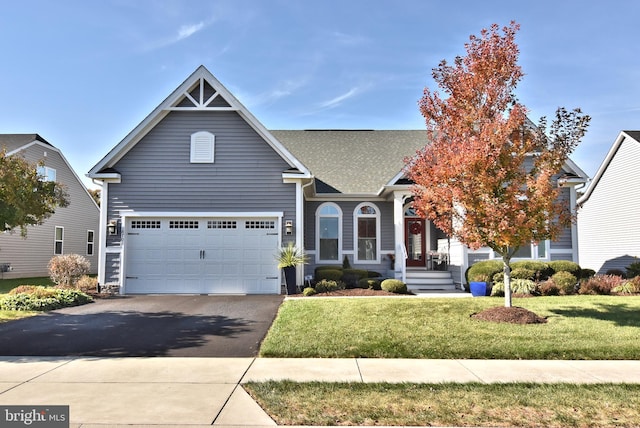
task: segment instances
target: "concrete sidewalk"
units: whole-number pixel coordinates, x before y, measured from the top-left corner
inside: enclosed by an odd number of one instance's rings
[[[290,379],[295,381],[400,382],[431,383],[450,382],[503,382],[640,383],[640,361],[586,361],[460,360],[319,359],[213,358],[66,358],[0,357],[0,405],[70,405],[71,427],[126,426],[191,426],[243,427],[276,426],[275,422],[254,402],[241,386],[243,382]]]

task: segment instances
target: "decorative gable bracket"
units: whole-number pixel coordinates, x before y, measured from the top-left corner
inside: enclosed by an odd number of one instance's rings
[[[204,110],[227,111],[234,111],[239,110],[234,107],[214,88],[210,85],[204,77],[200,77],[192,86],[177,97],[175,102],[170,105],[166,110],[173,111],[200,111]]]

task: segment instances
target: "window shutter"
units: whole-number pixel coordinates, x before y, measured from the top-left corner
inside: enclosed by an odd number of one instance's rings
[[[214,163],[214,148],[215,136],[208,132],[203,131],[191,135],[191,163]]]

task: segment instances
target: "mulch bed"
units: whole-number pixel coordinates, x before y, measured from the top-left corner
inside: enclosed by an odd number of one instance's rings
[[[537,324],[546,323],[548,320],[528,310],[520,307],[494,307],[485,310],[479,313],[473,314],[471,316],[472,318],[491,322],[521,324]]]

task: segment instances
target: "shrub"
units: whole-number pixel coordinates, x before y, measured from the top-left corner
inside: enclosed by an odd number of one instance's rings
[[[474,263],[467,271],[467,282],[478,281],[490,282],[495,274],[503,271],[503,264],[501,260],[484,260]]]
[[[85,258],[77,254],[69,254],[67,255],[54,256],[49,262],[48,267],[51,280],[58,285],[73,285],[82,275],[86,275],[90,269],[90,262]]]
[[[505,293],[504,284],[501,280],[500,282],[496,282],[492,284],[490,296],[495,297],[504,297]]]
[[[39,287],[47,291],[38,290],[28,293],[24,293],[7,294],[0,299],[0,310],[30,311],[45,311],[59,309],[65,307],[82,305],[92,301],[91,297],[77,290],[65,289],[55,289]]]
[[[614,287],[611,291],[615,293],[624,294],[636,294],[640,293],[640,276],[634,276],[631,280],[627,281],[620,285]]]
[[[634,278],[640,276],[640,262],[635,262],[631,264],[626,268],[626,275],[628,279]]]
[[[518,269],[522,268],[527,269],[534,271],[534,277],[531,279],[538,281],[546,280],[554,273],[548,263],[542,261],[534,260],[522,260],[511,263],[512,270]]]
[[[311,296],[317,294],[317,292],[314,288],[310,287],[306,287],[305,289],[304,287],[303,294],[305,296]]]
[[[318,271],[325,270],[341,270],[344,268],[340,265],[320,265],[322,266],[317,266],[315,269],[315,270],[316,275]]]
[[[585,269],[581,269],[580,275],[580,279],[587,279],[593,277],[596,273],[596,271],[592,269],[584,268]]]
[[[315,289],[317,293],[329,292],[345,288],[345,284],[340,281],[323,279],[315,284]]]
[[[596,276],[583,281],[580,285],[579,292],[580,294],[603,295],[610,294],[612,289],[622,284],[623,280],[620,276],[614,275],[594,275]]]
[[[533,295],[537,294],[537,288],[535,282],[531,280],[525,279],[512,279],[510,285],[512,294]],[[498,282],[493,284],[491,291],[491,296],[498,296],[502,297],[505,293],[505,289],[504,282]]]
[[[387,279],[381,282],[381,289],[392,293],[401,294],[407,294],[408,292],[407,285],[400,280],[394,279]]]
[[[511,278],[516,279],[522,279],[531,280],[535,279],[536,271],[523,267],[517,267],[517,268],[511,270]]]
[[[367,277],[370,278],[378,278],[382,276],[379,272],[375,271],[367,271]]]
[[[10,290],[8,294],[17,294],[26,293],[31,294],[38,297],[52,297],[55,293],[55,289],[42,286],[30,285],[21,285]]]
[[[93,293],[97,291],[98,282],[97,278],[86,275],[84,275],[78,279],[75,284],[75,289],[79,290],[85,293]]]
[[[623,271],[619,269],[610,269],[606,271],[605,275],[618,276],[622,278],[626,278],[626,273]]]
[[[351,269],[351,267],[348,256],[346,255],[345,254],[343,261],[342,268],[346,270],[347,269]]]
[[[366,289],[381,290],[381,282],[379,279],[371,278],[364,278],[359,280],[358,284],[358,288]]]
[[[319,270],[316,270],[316,274],[315,279],[318,281],[328,280],[331,281],[338,281],[342,278],[343,274],[343,270],[333,269],[323,269]]]
[[[551,277],[551,281],[556,285],[558,289],[560,294],[566,295],[574,294],[577,283],[577,279],[574,275],[569,272],[565,271],[561,271],[556,273]]]
[[[347,288],[354,288],[358,286],[358,281],[363,278],[367,278],[368,274],[366,270],[356,269],[343,269],[343,275],[340,279],[346,284]]]
[[[556,273],[561,272],[567,272],[571,273],[574,277],[579,278],[581,273],[581,267],[576,263],[571,261],[565,260],[555,260],[557,261],[552,261],[548,263],[549,267]]]
[[[560,295],[560,289],[555,283],[553,280],[550,279],[540,283],[538,287],[539,292],[544,296],[555,296]]]

